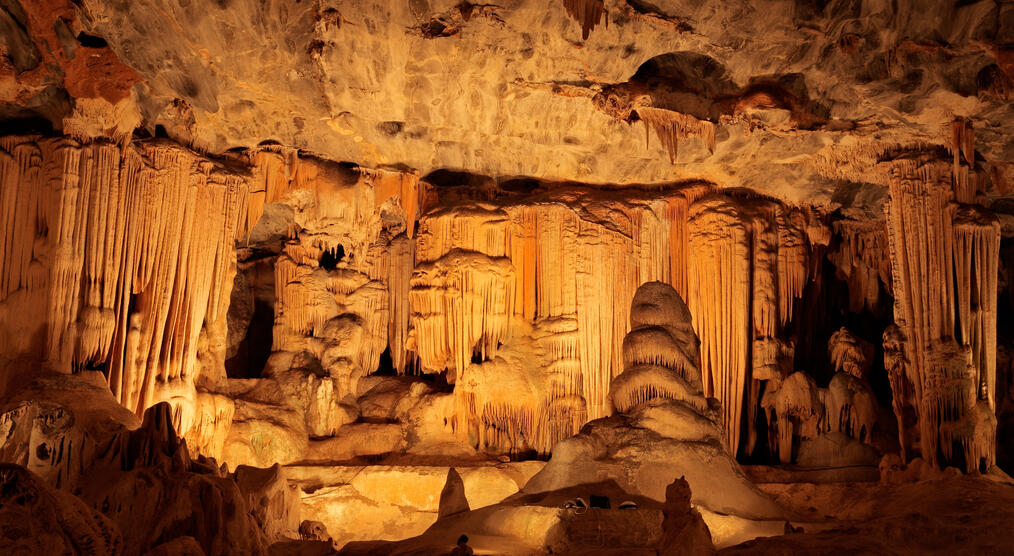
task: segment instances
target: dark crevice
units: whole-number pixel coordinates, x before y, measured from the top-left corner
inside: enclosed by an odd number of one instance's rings
[[[84,47],[93,48],[104,48],[108,46],[107,41],[101,37],[88,34],[84,32],[79,32],[76,38],[79,44]]]
[[[330,271],[335,270],[340,262],[345,258],[346,253],[343,245],[338,244],[332,249],[324,250],[319,260],[319,264],[320,268]]]
[[[263,370],[271,353],[272,335],[274,320],[274,309],[267,301],[260,299],[254,299],[254,310],[246,334],[241,342],[235,355],[225,361],[226,373],[229,378],[260,378]]]

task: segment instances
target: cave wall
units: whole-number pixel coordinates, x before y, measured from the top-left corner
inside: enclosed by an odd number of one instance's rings
[[[450,391],[443,420],[453,438],[482,452],[545,454],[588,421],[610,415],[609,384],[623,369],[622,342],[629,329],[626,302],[639,284],[657,280],[671,284],[685,298],[701,343],[702,391],[720,403],[725,445],[743,459],[760,452],[793,462],[801,444],[833,431],[885,450],[891,445],[873,437],[896,429],[885,421],[871,386],[871,368],[890,376],[899,441],[910,452],[953,463],[951,439],[964,446],[963,461],[989,460],[994,432],[996,284],[1000,224],[982,205],[983,184],[968,169],[975,143],[955,147],[955,163],[932,150],[886,162],[892,202],[888,220],[843,218],[812,206],[797,207],[746,189],[721,189],[702,181],[614,188],[565,183],[501,181],[466,175],[419,178],[418,173],[330,162],[277,146],[234,154],[215,162],[162,140],[125,146],[36,137],[7,137],[3,173],[7,236],[4,313],[8,389],[45,369],[66,373],[101,369],[118,401],[136,414],[162,400],[174,404],[178,428],[200,449],[262,464],[297,460],[317,442],[340,437],[364,419],[361,381],[378,370],[385,351],[398,374],[441,376]],[[827,374],[798,368],[795,347],[809,320],[799,300],[826,280],[828,267],[849,287],[847,299],[823,298],[832,312],[885,311],[884,286],[894,293],[899,336],[890,358],[871,347],[882,330],[844,331],[827,337]],[[263,367],[229,379],[224,363],[251,322],[226,318],[231,296],[238,311],[253,293],[245,290],[230,296],[239,257],[272,275],[273,295],[257,294],[273,311],[270,353]],[[959,368],[951,386],[938,387],[929,361],[952,367],[953,358],[930,353],[944,340],[968,352],[969,380]],[[272,407],[284,407],[298,423],[267,434],[281,449],[244,439],[249,427],[266,418]],[[940,294],[922,295],[913,285],[915,268],[942,276]],[[931,217],[940,222],[912,240],[906,219]],[[906,405],[917,407],[919,435],[905,429]],[[931,206],[904,197],[926,198],[920,187],[936,192]],[[385,450],[405,445],[383,432]],[[265,398],[261,378],[278,391]],[[926,299],[939,299],[945,306],[925,306]]]
[[[103,372],[117,401],[138,415],[159,401],[172,401],[180,430],[187,431],[202,420],[202,407],[215,412],[216,403],[198,404],[197,386],[220,379],[228,305],[235,264],[233,244],[247,198],[246,179],[236,173],[176,145],[158,142],[122,146],[100,142],[84,144],[65,138],[7,136],[0,147],[4,242],[2,266],[4,270],[2,333],[4,381],[7,391],[45,370],[70,374],[93,368]]]

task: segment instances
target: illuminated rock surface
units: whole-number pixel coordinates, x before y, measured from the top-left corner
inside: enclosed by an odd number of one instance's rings
[[[1004,552],[1014,458],[1014,108],[1014,5],[1007,2],[686,2],[678,0],[515,0],[494,4],[439,0],[396,2],[336,0],[0,0],[0,465],[0,552],[130,554],[447,553],[463,533],[477,553],[629,554],[739,552]]]

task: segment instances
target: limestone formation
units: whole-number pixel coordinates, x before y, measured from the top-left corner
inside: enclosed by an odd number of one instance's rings
[[[782,510],[746,480],[724,444],[717,403],[703,396],[697,351],[698,339],[692,331],[690,312],[673,287],[653,281],[639,286],[631,305],[631,332],[626,339],[642,338],[645,332],[656,333],[648,340],[624,341],[625,371],[612,381],[611,397],[620,414],[590,422],[579,434],[556,445],[549,463],[524,488],[525,493],[542,493],[610,479],[627,491],[662,502],[666,500],[665,486],[681,476],[687,479],[694,507],[702,513],[717,547],[728,546],[784,526]]]
[[[494,3],[454,0],[0,0],[0,484],[0,552],[147,554],[435,554],[448,552],[626,554],[741,552],[1002,552],[1008,547],[1014,426],[1014,110],[1014,3],[1007,1],[520,0]]]
[[[911,390],[918,422],[920,454],[927,462],[952,462],[955,449],[961,450],[966,469],[992,467],[995,451],[996,335],[996,283],[1000,233],[997,217],[975,205],[980,186],[967,162],[974,157],[974,143],[962,135],[964,122],[957,122],[953,164],[916,157],[895,161],[891,168],[889,218],[894,288],[897,298],[895,312],[906,362],[902,366]],[[904,400],[907,390],[901,389],[895,393]]]

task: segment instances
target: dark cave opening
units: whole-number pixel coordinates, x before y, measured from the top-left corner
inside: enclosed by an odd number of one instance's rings
[[[346,254],[345,248],[342,244],[338,244],[332,249],[325,249],[322,253],[319,259],[319,264],[320,268],[330,271],[335,270],[340,262],[345,258]]]
[[[394,368],[393,361],[391,354],[390,346],[388,346],[382,353],[379,358],[378,368],[372,373],[375,376],[396,376],[398,371]]]
[[[878,301],[875,307],[863,307],[857,311],[851,310],[849,283],[827,256],[821,258],[820,276],[806,284],[802,297],[796,300],[787,333],[790,339],[795,342],[792,365],[793,372],[802,371],[811,376],[819,388],[827,388],[835,372],[828,345],[833,334],[843,327],[873,347],[873,355],[868,376],[869,383],[880,409],[880,414],[891,421],[883,424],[888,430],[861,431],[862,441],[870,443],[875,432],[893,442],[896,426],[891,408],[892,393],[888,376],[884,366],[883,333],[893,321],[893,297],[879,281]],[[777,464],[771,443],[776,441],[765,410],[758,407],[753,418],[756,429],[756,440],[752,450],[748,450],[749,440],[746,434],[742,435],[736,459],[745,464]],[[743,407],[742,430],[746,431],[750,418],[748,407]],[[758,405],[769,384],[764,381],[756,392]],[[792,449],[794,458],[799,447],[797,442]]]
[[[226,373],[229,378],[260,378],[263,370],[271,353],[273,327],[274,323],[274,307],[265,300],[255,299],[251,318],[245,334],[238,346],[236,353],[225,361]]]
[[[108,46],[107,41],[101,37],[95,35],[91,35],[84,32],[79,32],[76,38],[80,45],[89,48],[104,48]]]
[[[1000,248],[999,266],[1000,274],[998,288],[997,311],[997,324],[996,391],[997,445],[996,464],[1006,472],[1014,472],[1014,443],[998,441],[1014,437],[1014,381],[1011,372],[1014,360],[1014,352],[1009,348],[1014,342],[1014,282],[1011,277],[1014,272],[1014,238],[1002,238]]]

